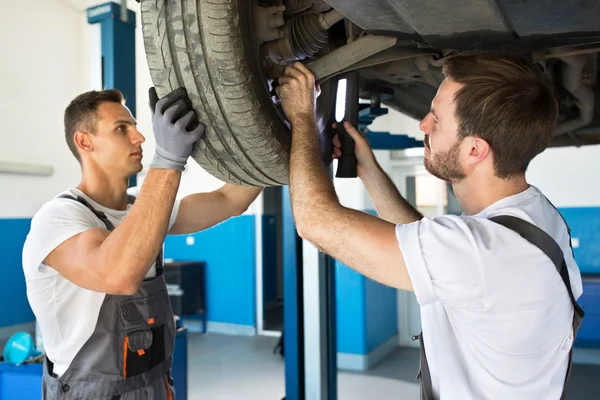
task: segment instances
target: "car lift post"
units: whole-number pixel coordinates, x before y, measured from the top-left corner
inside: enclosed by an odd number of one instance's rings
[[[99,23],[101,27],[101,57],[102,79],[102,89],[111,89],[115,88],[121,91],[126,99],[126,104],[135,119],[136,113],[136,79],[135,46],[136,13],[130,10],[126,13],[120,9],[125,2],[118,4],[110,2],[87,9],[87,17],[89,25]],[[135,175],[130,178],[129,186],[137,186],[137,179]]]

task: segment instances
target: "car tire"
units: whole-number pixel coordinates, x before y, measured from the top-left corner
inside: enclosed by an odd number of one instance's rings
[[[185,87],[200,119],[207,127],[205,134],[194,150],[193,159],[210,174],[225,182],[248,186],[278,186],[288,184],[291,140],[289,127],[280,109],[272,100],[258,54],[258,47],[253,39],[251,11],[253,0],[141,0],[142,28],[146,55],[152,81],[160,98],[179,87]],[[326,137],[337,85],[331,81],[319,96],[318,121],[321,137]],[[323,152],[330,151],[330,147],[322,144]]]

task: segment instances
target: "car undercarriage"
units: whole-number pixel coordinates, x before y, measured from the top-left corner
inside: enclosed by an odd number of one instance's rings
[[[579,146],[600,143],[600,120],[596,98],[598,94],[598,52],[600,48],[600,3],[542,0],[525,2],[510,0],[427,1],[407,0],[376,0],[367,2],[356,0],[282,0],[262,1],[226,0],[183,0],[166,2],[142,0],[142,17],[146,51],[151,74],[160,96],[179,86],[186,86],[198,113],[208,122],[209,130],[193,158],[208,171],[224,181],[252,185],[279,185],[287,183],[287,169],[290,144],[289,127],[273,89],[285,66],[297,61],[305,63],[315,74],[323,90],[318,103],[319,128],[325,141],[334,103],[338,77],[357,70],[360,99],[377,99],[391,108],[420,120],[428,113],[431,101],[443,79],[442,66],[444,58],[458,52],[494,52],[524,57],[536,62],[552,82],[559,102],[560,118],[551,146]]]

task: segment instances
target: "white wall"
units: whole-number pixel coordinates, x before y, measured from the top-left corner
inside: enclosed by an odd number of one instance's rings
[[[0,118],[2,125],[0,132],[0,161],[52,165],[55,173],[49,177],[0,174],[0,217],[31,217],[41,205],[63,188],[77,184],[79,176],[79,167],[65,143],[62,118],[64,109],[72,98],[85,89],[86,76],[83,72],[81,21],[84,16],[62,2],[54,0],[4,1],[0,13],[0,36],[2,40],[2,61],[0,65],[0,86],[3,91],[0,102]]]
[[[596,207],[600,206],[600,156],[600,146],[589,146],[578,148],[573,147],[565,148],[552,148],[548,149],[533,160],[527,172],[527,178],[530,183],[540,188],[553,204],[557,207]]]

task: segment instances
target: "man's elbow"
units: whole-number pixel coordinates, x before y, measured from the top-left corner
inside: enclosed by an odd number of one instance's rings
[[[123,284],[116,288],[116,292],[115,294],[127,296],[131,296],[138,292],[140,288],[140,284],[129,283],[127,284]]]
[[[142,282],[135,282],[131,279],[123,278],[124,279],[118,282],[117,281],[109,282],[108,287],[108,294],[116,295],[129,296],[133,295],[139,291]]]
[[[230,217],[238,217],[242,215],[248,210],[249,206],[250,205],[246,205],[240,206],[241,205],[236,205],[231,208]]]
[[[311,221],[309,217],[306,217],[298,215],[295,219],[295,223],[297,232],[300,237],[305,240],[310,241],[314,238],[315,229],[319,227],[317,226],[318,222],[314,221],[315,222]]]
[[[107,294],[116,295],[130,296],[138,292],[141,286],[141,282],[139,282],[134,278],[130,276],[122,274],[118,274],[112,273],[111,276],[99,276],[98,280],[102,282],[104,287]],[[122,268],[119,270],[123,270]]]
[[[329,223],[326,221],[331,221],[332,218],[338,218],[341,208],[339,204],[331,203],[325,203],[318,206],[308,207],[305,205],[298,205],[293,209],[296,228],[299,236],[304,239],[313,242],[318,238],[316,237],[323,235],[323,231],[329,229]]]

